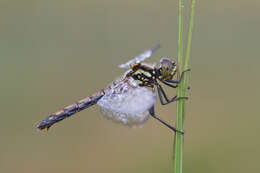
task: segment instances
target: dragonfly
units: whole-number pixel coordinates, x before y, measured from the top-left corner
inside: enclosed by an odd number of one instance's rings
[[[143,61],[151,56],[154,52],[160,48],[159,44],[143,52],[124,64],[119,65],[119,68],[127,69],[125,73],[121,77],[107,85],[106,87],[97,91],[91,95],[85,98],[65,107],[60,110],[49,115],[37,125],[37,128],[41,130],[46,129],[48,130],[51,126],[95,104],[99,105],[104,116],[117,122],[130,126],[138,125],[142,124],[151,116],[175,132],[178,132],[184,135],[184,132],[179,130],[165,122],[155,114],[154,105],[157,99],[156,94],[156,89],[161,104],[166,105],[181,99],[187,99],[187,97],[179,97],[175,96],[171,98],[167,95],[162,85],[173,88],[177,88],[179,83],[182,81],[184,73],[191,69],[184,70],[181,74],[179,80],[175,80],[173,79],[177,72],[177,63],[173,59],[162,57],[159,66],[146,64]]]

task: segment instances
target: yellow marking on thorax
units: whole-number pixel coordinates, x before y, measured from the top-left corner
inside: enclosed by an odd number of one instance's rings
[[[152,75],[148,72],[141,69],[137,70],[134,74],[143,74],[148,77],[152,77]]]

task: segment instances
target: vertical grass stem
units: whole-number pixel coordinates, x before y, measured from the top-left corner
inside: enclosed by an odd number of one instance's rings
[[[180,76],[180,74],[183,70],[183,0],[179,0],[178,9],[178,55],[178,68],[179,66],[178,73],[178,79]],[[183,158],[182,160],[183,154],[183,135],[179,133],[176,133],[174,143],[174,168],[174,173],[182,173],[182,164]],[[182,131],[183,130],[182,123],[183,125],[182,114],[182,104],[183,100],[178,100],[177,103],[177,116],[176,127],[177,129]],[[181,85],[183,85],[181,83],[177,89],[177,95],[178,97],[182,97],[182,89]]]
[[[178,78],[183,70],[189,69],[188,68],[190,56],[191,42],[193,28],[195,9],[195,0],[192,0],[192,4],[190,14],[190,18],[188,34],[185,60],[183,69],[183,0],[179,0],[179,12],[178,17],[179,21],[179,32],[178,37],[179,35],[178,44],[178,61],[179,69]],[[174,143],[174,173],[182,173],[183,167],[183,142],[184,136],[179,133],[176,133]],[[185,107],[185,100],[181,100],[177,101],[177,115],[176,128],[183,131],[184,129]],[[188,82],[187,73],[185,73],[183,80],[179,85],[177,89],[177,93],[178,97],[182,97],[187,95],[187,90]]]

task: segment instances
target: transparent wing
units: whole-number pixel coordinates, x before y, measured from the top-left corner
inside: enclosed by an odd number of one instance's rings
[[[149,109],[155,104],[156,100],[156,94],[152,91],[146,88],[138,86],[132,77],[128,79],[115,82],[111,85],[109,90],[106,93],[97,103],[101,108],[103,114],[108,118],[113,120],[130,126],[135,125],[141,124],[147,120],[149,116]]]
[[[150,49],[149,49],[142,53],[138,55],[129,61],[124,64],[119,65],[119,68],[128,68],[132,65],[136,63],[142,62],[143,61],[151,56],[153,52],[154,52],[161,47],[160,46],[158,43],[157,45]]]

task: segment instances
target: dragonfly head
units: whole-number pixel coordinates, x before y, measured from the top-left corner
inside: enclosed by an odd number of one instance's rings
[[[171,80],[175,74],[177,70],[177,66],[175,61],[171,59],[167,58],[162,58],[160,61],[160,65],[159,69],[161,78],[164,80]]]

